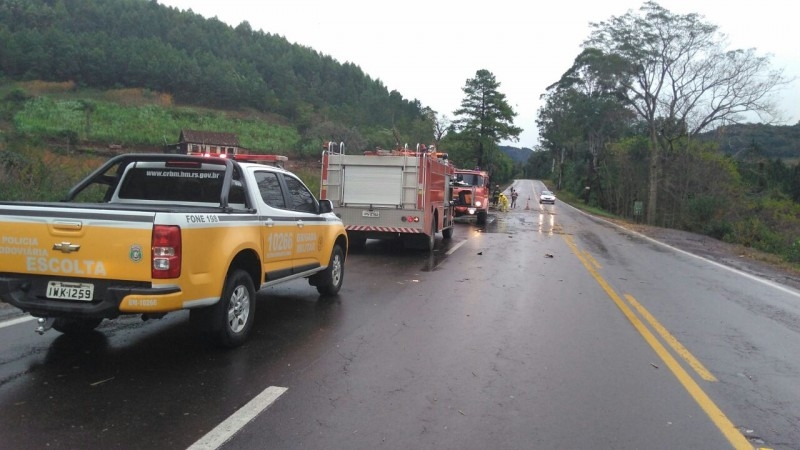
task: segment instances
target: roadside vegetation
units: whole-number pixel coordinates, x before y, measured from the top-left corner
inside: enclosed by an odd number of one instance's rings
[[[574,64],[547,91],[537,119],[542,144],[525,166],[527,177],[552,177],[560,197],[573,196],[585,204],[629,220],[640,220],[650,225],[686,230],[775,254],[794,264],[800,264],[800,165],[796,159],[800,152],[800,140],[790,138],[798,135],[800,124],[790,127],[772,127],[773,133],[765,136],[765,126],[739,125],[749,116],[775,122],[779,117],[770,99],[786,81],[781,71],[771,68],[769,56],[760,55],[753,49],[728,49],[725,37],[696,14],[676,15],[653,2],[645,2],[639,10],[590,25],[592,30]],[[749,140],[740,138],[742,130],[748,131]]]

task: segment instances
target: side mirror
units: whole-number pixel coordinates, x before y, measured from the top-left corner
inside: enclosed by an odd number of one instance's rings
[[[331,200],[326,199],[324,200],[319,200],[319,213],[322,214],[329,213],[333,212],[333,204]]]

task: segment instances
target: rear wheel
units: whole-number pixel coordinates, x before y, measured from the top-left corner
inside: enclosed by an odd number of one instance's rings
[[[337,295],[343,282],[344,270],[344,253],[340,245],[336,244],[333,248],[328,266],[325,270],[314,275],[311,280],[312,284],[316,286],[318,292],[324,296],[333,296]]]
[[[437,231],[437,219],[434,215],[431,226],[430,235],[427,236],[427,249],[430,253],[434,250],[435,242],[435,236]]]
[[[239,346],[245,342],[251,331],[255,316],[256,294],[252,279],[248,273],[240,269],[234,269],[227,277],[220,301],[210,309],[211,331],[215,342],[223,347],[230,348]]]
[[[103,318],[55,318],[51,328],[65,334],[84,334],[93,331],[102,322]]]
[[[442,235],[444,239],[451,239],[453,235],[454,227],[451,225],[450,227],[442,229]]]
[[[360,232],[348,232],[348,249],[360,250],[364,248],[366,244],[367,239],[365,234]]]

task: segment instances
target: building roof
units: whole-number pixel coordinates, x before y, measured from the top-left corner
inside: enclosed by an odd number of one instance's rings
[[[226,146],[232,146],[239,147],[239,142],[237,137],[234,133],[215,132],[191,130],[181,130],[181,133],[179,141],[182,143],[189,143],[204,144]]]

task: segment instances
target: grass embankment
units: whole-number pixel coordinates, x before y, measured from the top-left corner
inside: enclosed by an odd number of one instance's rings
[[[0,87],[0,111],[3,115],[0,127],[0,200],[52,201],[61,199],[70,187],[105,161],[112,152],[162,152],[165,147],[178,143],[181,129],[234,133],[242,146],[252,153],[273,153],[288,156],[293,160],[318,157],[319,148],[301,148],[301,138],[295,128],[282,123],[280,119],[251,111],[222,111],[174,105],[170,96],[141,89],[124,89],[107,91],[79,90],[71,83],[28,82],[7,84]],[[319,172],[312,167],[299,166],[296,171],[316,194],[319,189]]]

